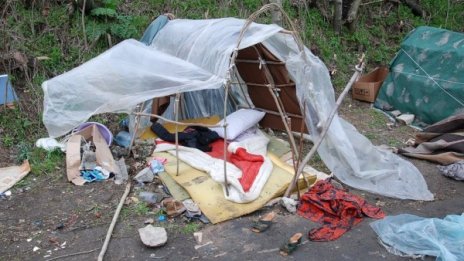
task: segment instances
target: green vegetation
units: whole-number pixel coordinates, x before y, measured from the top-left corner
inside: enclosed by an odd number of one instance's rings
[[[101,0],[99,6],[93,9],[85,16],[86,34],[89,46],[84,45],[84,32],[81,19],[80,7],[76,6],[71,14],[67,1],[37,1],[35,5],[26,6],[27,1],[9,1],[1,7],[6,22],[1,24],[2,36],[0,47],[1,59],[0,72],[10,74],[21,101],[15,110],[0,109],[0,147],[17,153],[18,161],[28,158],[32,164],[33,172],[37,174],[51,172],[58,163],[63,161],[61,152],[46,152],[34,149],[33,143],[37,138],[46,136],[46,131],[41,121],[43,104],[41,83],[50,78],[60,74],[94,57],[108,48],[110,44],[114,44],[126,38],[140,38],[147,25],[158,15],[165,12],[173,13],[176,17],[196,19],[205,18],[234,17],[245,18],[268,1],[254,0],[228,1],[222,0],[135,0],[131,1],[113,0]],[[428,13],[427,18],[415,17],[405,5],[390,3],[375,3],[364,6],[360,9],[356,32],[350,33],[345,27],[339,36],[334,33],[329,21],[317,9],[291,5],[292,1],[286,0],[284,4],[284,8],[296,24],[306,45],[332,69],[336,69],[333,79],[335,89],[340,91],[352,73],[352,67],[361,53],[365,52],[367,56],[368,69],[387,63],[392,59],[403,37],[411,30],[420,25],[429,25],[459,31],[464,30],[462,1],[437,0],[433,1],[421,1],[422,6]],[[25,56],[27,61],[23,64],[13,57],[14,52]],[[270,16],[265,14],[258,22],[269,22]],[[373,115],[374,120],[373,125],[381,124],[377,116]],[[103,122],[105,117],[96,117]],[[48,2],[48,8],[43,4]]]

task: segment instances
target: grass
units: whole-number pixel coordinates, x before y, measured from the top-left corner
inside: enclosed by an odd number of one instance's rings
[[[204,18],[235,17],[245,18],[268,1],[254,0],[231,1],[225,0],[136,0],[130,1],[110,0],[116,7],[117,18],[87,15],[85,20],[89,42],[89,48],[84,47],[80,12],[68,15],[67,5],[50,1],[50,10],[47,16],[43,15],[40,3],[31,8],[26,8],[23,1],[12,1],[0,8],[7,15],[2,30],[2,43],[0,52],[5,53],[19,52],[26,55],[31,62],[36,57],[46,57],[21,69],[14,69],[6,63],[0,64],[0,68],[10,74],[21,101],[17,109],[0,111],[0,147],[16,152],[18,162],[26,158],[31,161],[33,173],[41,174],[53,172],[54,168],[63,161],[63,154],[56,152],[46,152],[35,149],[33,145],[36,139],[47,135],[41,119],[43,94],[40,85],[46,80],[71,69],[94,57],[109,47],[106,37],[96,37],[94,32],[103,26],[119,26],[112,31],[105,29],[112,37],[113,45],[127,37],[139,38],[150,21],[160,14],[166,12],[174,13],[178,18],[200,19]],[[409,31],[420,25],[427,25],[459,31],[464,30],[462,1],[435,0],[437,1],[421,1],[421,4],[428,13],[427,18],[415,17],[406,6],[382,3],[372,4],[360,9],[357,30],[351,34],[345,27],[340,35],[335,34],[330,24],[317,9],[294,6],[288,1],[284,1],[284,8],[296,24],[306,45],[312,49],[328,66],[338,69],[332,80],[336,91],[340,91],[352,74],[353,65],[361,53],[366,53],[368,71],[381,64],[388,64],[398,49],[400,42]],[[384,125],[377,113],[369,113],[372,119],[370,125],[374,128]],[[103,116],[94,116],[95,121],[107,123],[108,119]],[[271,16],[263,15],[258,22],[269,22]]]

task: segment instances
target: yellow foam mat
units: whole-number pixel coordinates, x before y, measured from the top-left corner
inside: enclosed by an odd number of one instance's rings
[[[257,199],[252,202],[244,204],[235,203],[225,199],[221,185],[211,179],[207,173],[193,168],[189,165],[179,160],[179,175],[176,175],[176,157],[166,152],[160,152],[153,155],[167,158],[168,162],[165,166],[165,171],[180,185],[189,193],[192,198],[199,206],[201,210],[213,224],[236,218],[255,211],[263,207],[266,203],[272,199],[282,195],[285,191],[292,179],[293,174],[274,164],[274,167],[270,177],[265,185],[261,194]],[[300,188],[304,187],[304,182],[299,182]],[[270,157],[274,160],[279,160],[278,157]],[[315,182],[315,177],[311,182]]]
[[[213,115],[215,116],[200,118],[183,120],[180,122],[187,123],[192,123],[193,126],[195,123],[206,124],[210,124],[212,125],[217,123],[221,120],[220,119],[218,115]],[[149,128],[148,126],[140,136],[140,138],[145,140],[148,139],[153,138],[157,138],[156,134]],[[175,133],[176,128],[174,123],[166,123],[162,125],[170,132]],[[178,127],[178,131],[182,131],[187,127],[185,126],[179,125]]]

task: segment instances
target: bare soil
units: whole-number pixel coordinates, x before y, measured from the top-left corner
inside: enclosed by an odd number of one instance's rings
[[[297,232],[305,234],[312,228],[319,225],[296,215],[289,214],[279,206],[273,206],[273,210],[278,212],[274,225],[266,232],[257,234],[250,231],[251,223],[270,209],[263,209],[243,217],[216,225],[188,224],[182,217],[153,224],[166,227],[168,234],[167,245],[150,250],[141,243],[137,230],[144,226],[144,221],[148,218],[156,218],[156,209],[148,213],[138,212],[132,203],[125,206],[113,234],[105,260],[151,260],[155,259],[176,260],[279,260],[287,259],[304,260],[398,260],[405,259],[388,253],[379,243],[369,224],[372,220],[367,219],[337,240],[332,242],[310,242],[304,237],[303,243],[294,254],[286,258],[280,257],[278,249],[290,236]],[[83,252],[90,252],[62,258],[59,260],[83,260],[96,259],[104,240],[105,235],[124,188],[115,184],[111,181],[94,183],[79,187],[66,182],[64,163],[55,172],[48,175],[39,176],[29,175],[23,185],[12,189],[12,197],[0,200],[0,260],[46,260],[60,256]],[[423,173],[430,190],[435,194],[435,202],[425,202],[393,199],[349,188],[351,192],[362,196],[372,203],[379,205],[389,215],[408,213],[428,217],[443,217],[449,214],[459,214],[463,212],[464,191],[462,182],[449,179],[440,175],[435,165],[424,161],[410,160]],[[386,118],[372,112],[369,104],[358,102],[347,97],[340,114],[355,125],[359,131],[371,138],[375,145],[394,143],[399,145],[414,135],[415,130],[407,126],[388,128]],[[198,248],[193,236],[193,230],[203,231],[203,246]],[[143,190],[156,190],[158,185],[153,184]],[[0,162],[7,159],[3,152]],[[130,197],[137,193],[135,189],[131,192]],[[33,252],[34,247],[41,248]]]

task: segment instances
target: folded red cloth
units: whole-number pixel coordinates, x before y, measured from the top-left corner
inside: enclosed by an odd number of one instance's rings
[[[227,153],[227,161],[233,164],[239,168],[242,172],[242,176],[239,181],[244,191],[248,192],[253,184],[260,169],[264,161],[264,157],[260,155],[251,154],[247,152],[244,148],[238,148],[235,153]],[[210,144],[213,151],[206,153],[211,156],[220,159],[224,158],[224,139],[220,139]]]
[[[385,217],[385,213],[379,208],[370,204],[364,199],[358,196],[349,193],[344,190],[336,188],[328,181],[319,181],[302,196],[298,212],[299,215],[316,222],[323,224],[321,227],[310,230],[308,234],[308,238],[313,241],[331,241],[339,238],[353,226],[361,222],[364,216],[379,219]]]

